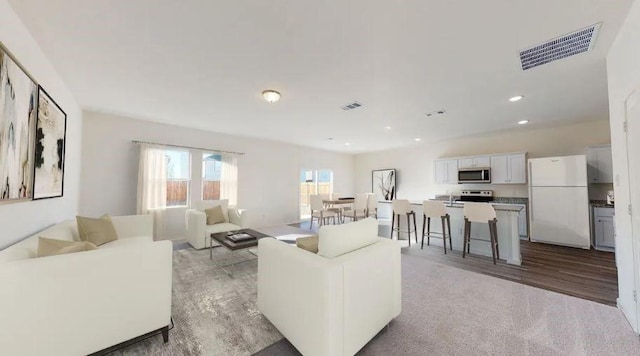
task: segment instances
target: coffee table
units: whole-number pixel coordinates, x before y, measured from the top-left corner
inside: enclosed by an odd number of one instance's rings
[[[315,233],[310,231],[286,225],[258,228],[260,229],[241,229],[232,232],[237,233],[246,233],[257,238],[254,239],[236,242],[226,239],[228,232],[214,233],[210,234],[210,259],[213,260],[213,248],[218,246],[213,246],[214,239],[232,252],[257,246],[259,239],[266,238],[275,238],[289,244],[295,244],[297,238],[306,237],[315,235]],[[250,261],[249,259],[223,266],[218,265],[226,274],[233,278],[232,274],[225,268],[231,266]],[[249,249],[250,254],[257,255]],[[214,259],[214,263],[217,264]]]

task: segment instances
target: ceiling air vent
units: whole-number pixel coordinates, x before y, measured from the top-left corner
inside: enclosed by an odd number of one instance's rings
[[[602,23],[598,23],[588,27],[560,37],[551,40],[524,50],[519,53],[523,71],[548,63],[588,51],[594,47],[596,38]]]
[[[347,111],[352,110],[358,108],[362,106],[363,105],[356,101],[353,102],[341,107],[342,110]]]

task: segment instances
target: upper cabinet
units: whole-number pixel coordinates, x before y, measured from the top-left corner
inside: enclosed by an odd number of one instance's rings
[[[513,154],[506,154],[479,156],[459,158],[443,159],[434,161],[434,179],[437,184],[458,184],[458,169],[491,168],[491,184],[527,184],[526,163],[526,153],[515,153]]]
[[[588,178],[590,183],[613,183],[612,153],[610,145],[605,146],[588,147],[587,151],[587,158]]]
[[[491,184],[526,184],[526,154],[522,153],[517,154],[497,155],[491,157]]]
[[[450,160],[438,160],[434,161],[434,179],[437,184],[456,184],[458,183],[457,179],[458,161],[459,160],[454,159]]]
[[[490,167],[491,163],[491,156],[477,156],[475,157],[471,157],[458,159],[458,169],[475,168],[483,168]]]

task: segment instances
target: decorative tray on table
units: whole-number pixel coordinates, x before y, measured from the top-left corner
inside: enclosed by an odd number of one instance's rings
[[[231,232],[227,234],[226,239],[227,239],[233,242],[241,242],[255,239],[257,238],[245,232],[237,233]]]

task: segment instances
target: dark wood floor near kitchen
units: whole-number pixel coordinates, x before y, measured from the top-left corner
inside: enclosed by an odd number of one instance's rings
[[[617,272],[614,253],[558,246],[525,241],[521,241],[522,266],[507,265],[504,261],[494,266],[491,257],[472,255],[463,259],[460,251],[449,251],[445,256],[440,246],[425,246],[424,251],[412,243],[412,249],[403,248],[403,253],[424,257],[439,263],[496,277],[605,304],[615,306],[618,295]],[[389,227],[381,225],[379,229],[379,236],[389,236]],[[295,225],[305,228],[309,227],[308,222]],[[317,230],[315,224],[313,230]]]
[[[613,253],[591,250],[586,250],[525,241],[521,241],[521,252],[523,262],[521,266],[512,266],[503,262],[493,266],[491,258],[475,255],[462,259],[462,253],[448,251],[447,255],[443,254],[442,247],[433,246],[425,247],[423,251],[418,248],[403,249],[403,253],[419,256],[424,256],[430,260],[447,265],[525,284],[609,305],[615,306],[618,295],[617,278],[617,270]]]

